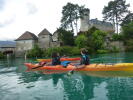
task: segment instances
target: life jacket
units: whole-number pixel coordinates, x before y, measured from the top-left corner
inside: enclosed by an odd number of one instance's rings
[[[67,67],[69,63],[72,63],[69,61],[62,61],[61,64],[62,65],[66,68]]]
[[[90,63],[90,61],[88,55],[82,55],[81,58],[81,64],[89,65]]]

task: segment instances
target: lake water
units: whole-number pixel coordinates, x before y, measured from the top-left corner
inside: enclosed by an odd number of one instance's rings
[[[1,60],[0,61],[0,100],[133,100],[133,72],[88,72],[84,73],[74,72],[74,74],[70,76],[69,77],[66,73],[58,74],[43,74],[39,72],[26,72],[26,67],[24,66],[24,62],[31,62],[35,63],[35,60],[31,59],[26,60],[18,58],[17,59]],[[94,55],[90,56],[91,60],[91,63],[120,63],[124,62],[133,63],[133,53],[113,53],[115,54],[110,54]]]

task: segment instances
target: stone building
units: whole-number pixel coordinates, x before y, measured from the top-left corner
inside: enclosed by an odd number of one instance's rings
[[[38,43],[39,47],[43,49],[43,48],[47,48],[51,47],[52,38],[52,34],[46,29],[42,30],[38,35]]]
[[[16,57],[18,57],[24,55],[26,51],[27,51],[33,48],[36,42],[37,44],[38,41],[38,37],[34,34],[30,32],[26,31],[25,33],[20,36],[20,37],[15,40],[16,42]]]
[[[109,22],[101,21],[96,18],[97,19],[90,19],[90,10],[88,9],[85,11],[85,15],[82,19],[81,17],[80,26],[80,31],[83,32],[81,31],[86,31],[92,27],[94,26],[99,29],[107,32],[112,33],[115,31],[114,25]]]
[[[27,52],[26,51],[30,50],[35,46],[33,45],[38,44],[38,46],[42,49],[44,49],[52,47],[56,47],[60,46],[60,43],[58,39],[58,33],[56,32],[55,31],[53,35],[46,29],[42,30],[38,35],[38,37],[34,34],[30,32],[27,31],[23,34],[17,39],[15,40],[16,42],[16,55],[17,57],[21,56],[25,56],[23,55]]]
[[[46,29],[42,30],[38,35],[38,44],[40,48],[44,49],[52,47],[59,47],[60,45],[60,43],[58,39],[58,33],[56,32],[53,33],[53,35]]]
[[[58,33],[59,32],[55,31],[52,36],[52,43],[51,43],[53,48],[54,47],[56,46],[57,47],[61,46],[61,41],[59,41],[59,38]]]

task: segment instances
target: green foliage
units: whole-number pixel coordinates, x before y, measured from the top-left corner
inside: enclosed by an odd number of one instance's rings
[[[108,33],[98,30],[96,30],[92,35],[92,42],[94,46],[95,51],[96,50],[104,48],[104,41],[105,37],[107,34]]]
[[[27,52],[27,57],[42,57],[43,52],[39,47],[38,45],[34,45],[34,48]]]
[[[83,48],[87,46],[87,37],[84,35],[79,35],[75,40],[75,44],[76,44],[78,48]]]
[[[66,29],[59,28],[60,29],[57,29],[58,34],[59,32],[59,39],[62,43],[64,45],[70,45],[70,46],[74,45],[74,37],[72,32],[68,31],[64,30]]]
[[[57,52],[58,53],[62,56],[64,55],[71,56],[79,55],[80,53],[80,49],[76,47],[64,46],[60,47],[49,48],[45,50],[45,54],[44,57],[51,57],[51,55],[53,52]]]
[[[126,40],[126,51],[133,51],[133,39],[128,39],[130,40]]]
[[[132,22],[122,27],[123,31],[123,33],[125,40],[132,39],[133,37],[133,20]]]
[[[5,57],[3,53],[1,51],[0,53],[0,59],[1,59]]]
[[[85,15],[84,12],[89,9],[84,8],[84,6],[80,6],[77,4],[67,3],[67,5],[63,6],[62,15],[61,24],[62,22],[62,27],[66,29],[71,29],[73,33],[74,31],[74,25],[75,27],[77,32],[78,20]]]
[[[126,16],[122,21],[122,22],[121,26],[125,26],[126,25],[133,21],[133,13],[130,13],[126,15]]]
[[[112,40],[115,41],[120,41],[124,39],[122,38],[124,38],[122,34],[116,34],[115,32],[112,36]]]
[[[43,55],[46,57],[51,57],[51,54],[54,52],[60,53],[61,55],[61,48],[59,47],[55,47],[53,48],[49,48],[44,51],[45,54]]]
[[[133,20],[132,22],[128,24],[123,26],[122,29],[123,29],[124,41],[125,45],[126,49],[125,47],[126,51],[133,51]]]
[[[118,26],[121,21],[122,20],[124,15],[129,12],[128,9],[128,7],[131,5],[127,4],[126,5],[126,0],[113,0],[115,1],[110,1],[108,4],[108,6],[104,6],[102,13],[104,16],[104,20],[108,20],[114,22],[112,23],[116,24],[117,28],[117,34],[118,32]]]
[[[98,52],[97,53],[101,54],[108,53],[109,53],[109,50],[106,50],[102,49],[104,50],[101,49],[96,51]]]
[[[119,52],[121,50],[115,46],[113,46],[111,50],[110,48],[110,52]]]

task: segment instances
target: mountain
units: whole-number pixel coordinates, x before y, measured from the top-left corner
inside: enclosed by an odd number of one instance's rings
[[[0,47],[16,47],[16,42],[12,41],[0,41]]]

